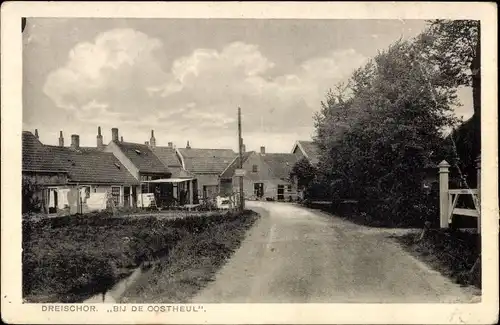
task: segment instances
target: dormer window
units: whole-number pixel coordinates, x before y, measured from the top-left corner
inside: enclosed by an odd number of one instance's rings
[[[119,164],[115,162],[114,164],[118,169],[122,169],[121,168]]]
[[[141,154],[141,151],[136,149],[135,148],[135,152],[139,155]]]

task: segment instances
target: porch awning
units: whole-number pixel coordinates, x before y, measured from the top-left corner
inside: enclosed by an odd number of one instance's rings
[[[177,183],[194,180],[194,178],[170,178],[166,179],[161,179],[145,181],[141,181],[144,183]]]

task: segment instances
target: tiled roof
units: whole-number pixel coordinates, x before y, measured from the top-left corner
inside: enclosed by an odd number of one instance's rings
[[[101,184],[137,184],[138,182],[119,161],[112,153],[108,153],[95,150],[74,150],[68,147],[61,147],[44,145],[29,132],[23,132],[23,170],[44,171],[64,171],[68,173],[69,181],[82,183]]]
[[[182,166],[181,162],[177,156],[176,151],[174,148],[170,147],[155,147],[152,149],[155,155],[161,160],[163,164],[169,167],[175,167]]]
[[[238,155],[227,167],[221,174],[221,178],[232,178],[234,175],[235,170],[239,168],[239,164],[240,160]],[[243,163],[249,158],[251,154],[256,153],[253,151],[249,152],[246,152],[242,154],[242,161]]]
[[[80,151],[85,152],[98,152],[103,151],[106,147],[108,145],[103,145],[103,147],[102,148],[94,147],[79,147]]]
[[[22,171],[34,171],[57,172],[66,171],[66,165],[53,157],[51,153],[31,132],[23,131],[22,134]]]
[[[180,148],[178,149],[182,156],[187,170],[194,173],[211,173],[220,174],[232,161],[236,157],[236,153],[230,149],[206,149],[184,148]]]
[[[304,152],[309,159],[312,164],[317,164],[319,161],[319,151],[317,145],[312,141],[298,141]]]
[[[153,173],[170,173],[169,169],[164,165],[160,159],[156,156],[148,145],[142,144],[133,143],[125,142],[114,142],[121,150],[139,170],[140,172]]]
[[[169,167],[170,170],[172,174],[171,175],[172,178],[195,178],[195,176],[191,173],[183,169],[182,166],[175,166],[173,167]]]
[[[264,154],[260,154],[261,158],[270,168],[273,175],[278,178],[283,179],[288,179],[291,171],[293,167],[298,160],[297,156],[293,154],[287,153],[268,153]]]
[[[46,146],[53,159],[65,164],[68,172],[70,181],[82,183],[86,182],[91,183],[112,183],[137,184],[138,182],[112,153],[97,151],[88,151],[74,150],[68,147]]]

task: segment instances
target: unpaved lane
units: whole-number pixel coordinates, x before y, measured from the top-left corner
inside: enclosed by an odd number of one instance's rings
[[[394,302],[469,302],[471,295],[436,272],[429,269],[402,250],[393,240],[389,239],[387,233],[369,230],[340,219],[294,205],[281,203],[248,202],[248,207],[261,213],[262,217],[252,229],[240,248],[218,274],[215,281],[210,284],[194,298],[192,302],[206,302],[241,303],[245,302],[266,303],[284,302],[293,303],[320,302],[324,303],[347,302],[369,303]]]

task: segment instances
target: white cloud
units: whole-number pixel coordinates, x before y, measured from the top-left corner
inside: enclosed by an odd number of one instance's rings
[[[271,62],[256,45],[236,42],[227,45],[220,50],[212,49],[198,49],[186,56],[175,59],[168,71],[164,71],[160,53],[165,50],[160,41],[132,29],[114,29],[98,35],[94,41],[77,44],[70,52],[66,64],[49,75],[45,84],[44,91],[58,106],[75,112],[75,116],[83,122],[109,124],[113,123],[117,126],[147,128],[161,127],[168,130],[168,134],[179,133],[202,137],[214,136],[231,138],[236,129],[236,107],[242,107],[244,117],[243,126],[245,132],[259,131],[274,134],[293,134],[298,130],[312,130],[312,117],[329,88],[348,76],[367,59],[353,50],[340,50],[306,60],[284,75],[270,77],[272,70],[280,62]]]

